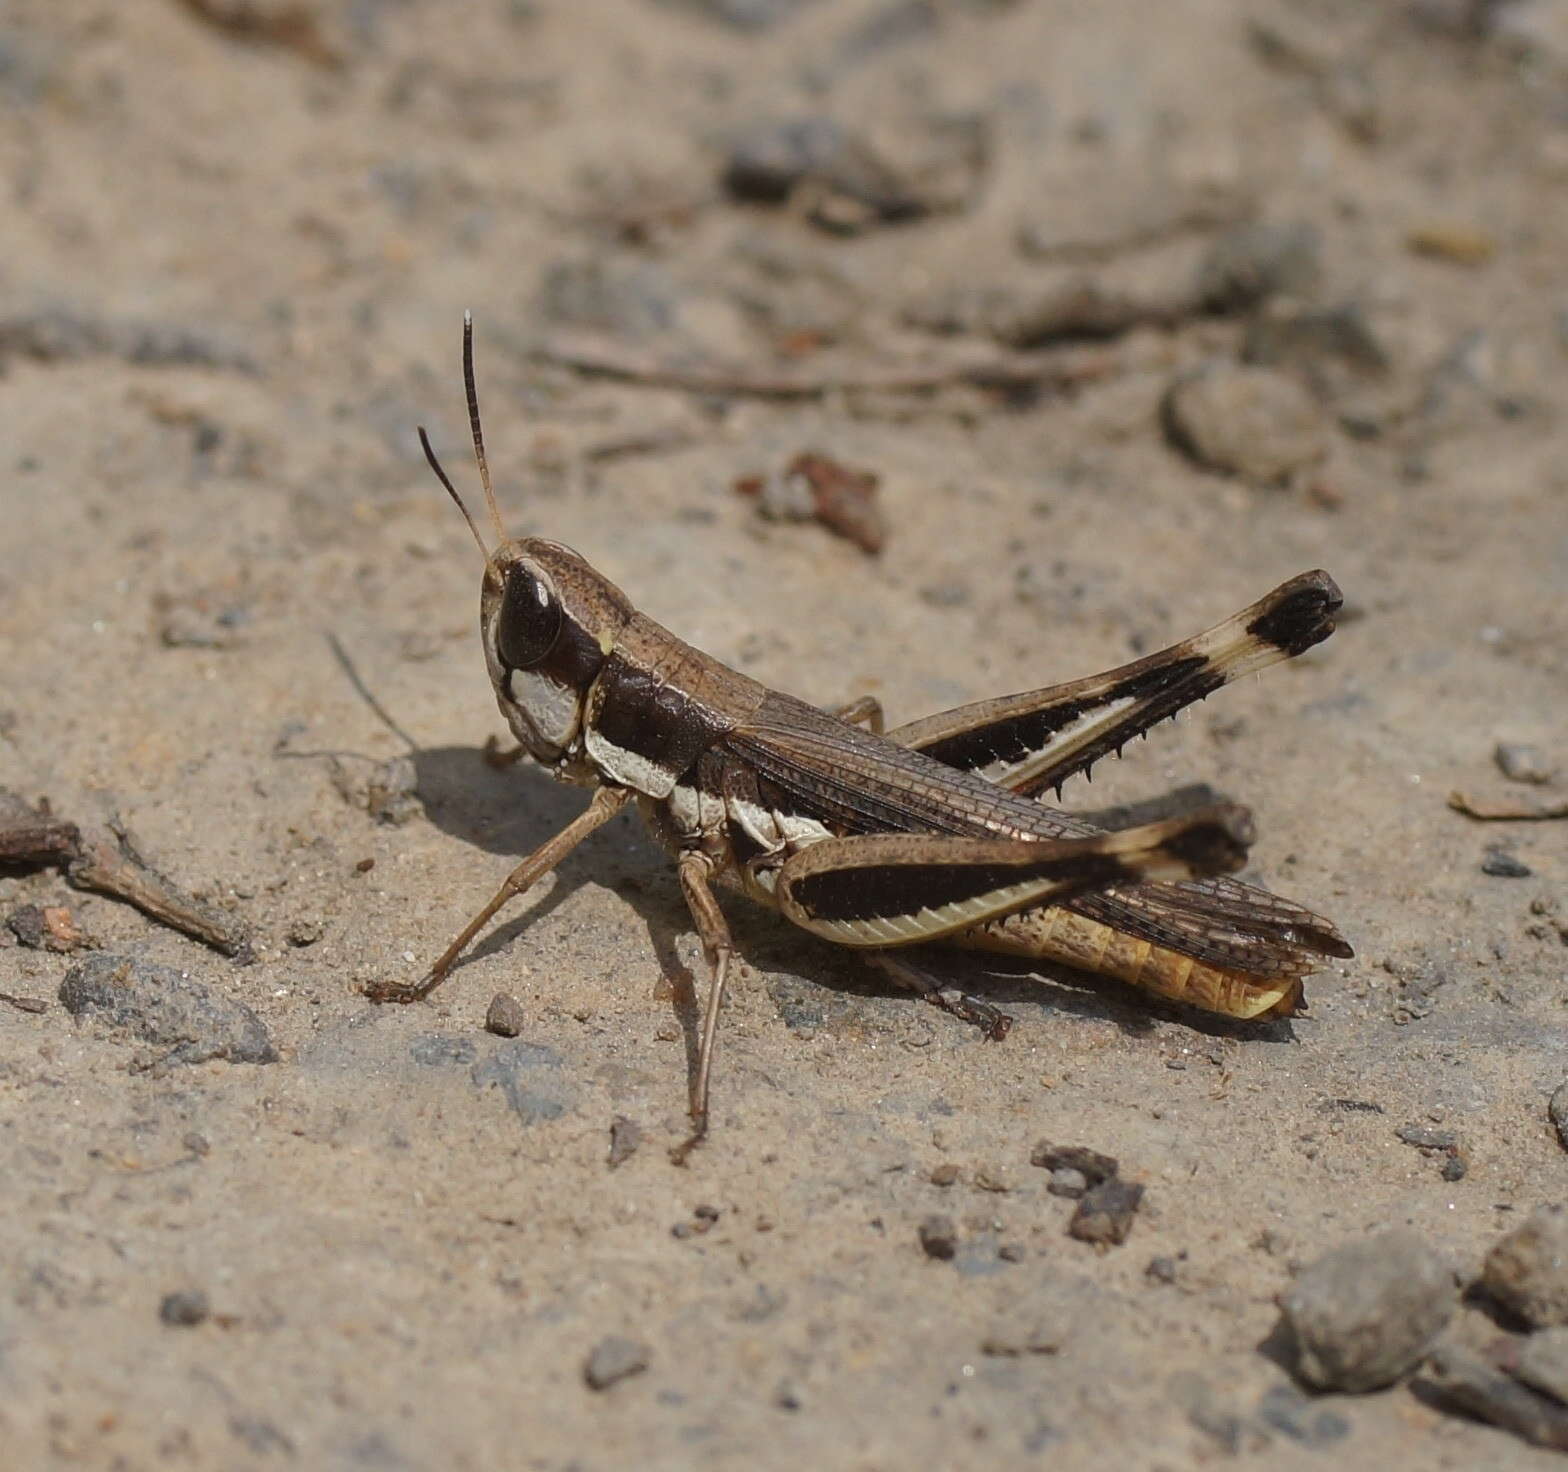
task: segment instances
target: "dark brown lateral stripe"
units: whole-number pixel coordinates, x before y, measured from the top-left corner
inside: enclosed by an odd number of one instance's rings
[[[1175,861],[1194,874],[1222,873],[1240,867],[1254,833],[1250,817],[1244,808],[1228,805],[1138,835],[1143,842],[1130,850],[1125,835],[1106,835],[1102,840],[1056,842],[932,840],[929,863],[918,853],[900,862],[856,862],[854,852],[847,852],[841,864],[791,880],[792,900],[815,919],[825,921],[859,921],[914,916],[925,910],[940,910],[1028,884],[1061,885],[1060,895],[1136,882],[1148,872],[1153,854]],[[973,862],[963,862],[960,850],[971,850]]]
[[[616,652],[607,658],[595,686],[595,698],[591,715],[595,731],[602,739],[645,760],[674,777],[685,773],[728,727],[705,703]]]
[[[1189,656],[1133,669],[1127,676],[1095,696],[1031,709],[1015,717],[964,731],[921,748],[924,753],[943,764],[963,770],[979,770],[995,762],[1018,763],[1045,746],[1059,732],[1071,727],[1088,713],[1126,699],[1144,699],[1150,702],[1140,713],[1139,726],[1151,726],[1188,704],[1203,698],[1224,685],[1224,677],[1216,673],[1203,675],[1210,662],[1202,656]],[[1111,744],[1108,740],[1092,757],[1076,756],[1077,766],[1104,754]]]
[[[1081,881],[1086,889],[1136,879],[1137,875],[1112,854],[1062,856],[1018,864],[966,864],[934,862],[926,866],[899,865],[859,867],[808,875],[794,883],[792,893],[796,902],[816,919],[827,921],[854,921],[897,917],[973,899],[1032,880]]]
[[[537,667],[537,672],[553,679],[557,684],[580,691],[586,691],[602,667],[605,657],[597,634],[584,627],[568,610],[563,617],[559,632],[550,651]]]

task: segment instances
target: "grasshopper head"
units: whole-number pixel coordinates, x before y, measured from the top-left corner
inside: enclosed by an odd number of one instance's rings
[[[488,550],[473,518],[440,463],[422,426],[417,433],[429,464],[466,521],[486,562],[481,598],[481,635],[487,666],[502,714],[529,756],[571,778],[578,776],[568,760],[594,680],[632,610],[624,595],[570,548],[544,539],[512,539],[506,534],[488,471],[475,386],[471,316],[465,312],[463,342],[464,381],[476,462],[496,541],[495,550]]]
[[[549,766],[559,762],[580,731],[584,707],[594,680],[632,610],[625,596],[575,552],[561,544],[541,539],[506,540],[489,556],[481,593],[481,634],[486,661],[499,706],[517,739],[534,759]]]

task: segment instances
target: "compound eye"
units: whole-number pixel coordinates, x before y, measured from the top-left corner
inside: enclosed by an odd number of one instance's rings
[[[549,654],[559,637],[563,618],[561,605],[548,578],[525,564],[515,564],[508,570],[495,635],[497,652],[505,665],[512,669],[526,669],[538,664]]]

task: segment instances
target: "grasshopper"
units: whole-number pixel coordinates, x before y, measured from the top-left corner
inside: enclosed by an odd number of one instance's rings
[[[1254,834],[1246,808],[1210,801],[1159,821],[1110,828],[1048,807],[1038,797],[1228,682],[1301,653],[1330,635],[1342,595],[1326,572],[1302,573],[1207,632],[1101,675],[953,709],[888,731],[874,698],[829,712],[748,678],[687,644],[634,608],[624,593],[574,551],[548,539],[507,537],[490,480],[474,383],[472,321],[464,315],[463,372],[474,454],[497,545],[489,548],[421,428],[418,433],[431,468],[462,513],[485,560],[480,603],[482,648],[500,709],[519,745],[500,760],[531,759],[560,780],[592,790],[587,810],[523,860],[417,984],[373,983],[372,1000],[410,1002],[428,997],[498,910],[552,870],[583,839],[633,802],[670,854],[706,959],[710,978],[689,1102],[692,1129],[677,1159],[706,1135],[717,1023],[736,950],[714,886],[735,888],[813,934],[860,951],[898,982],[1001,1038],[1011,1019],[933,975],[921,948],[934,942],[1058,961],[1232,1018],[1288,1017],[1300,1009],[1303,975],[1353,951],[1330,922],[1287,900],[1224,876],[1240,868]]]

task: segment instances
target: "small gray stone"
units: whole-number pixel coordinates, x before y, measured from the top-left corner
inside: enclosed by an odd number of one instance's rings
[[[1458,1136],[1453,1130],[1415,1124],[1400,1126],[1395,1133],[1402,1142],[1424,1151],[1448,1152],[1458,1147]]]
[[[159,1316],[164,1324],[175,1327],[193,1327],[205,1321],[210,1316],[210,1304],[205,1292],[195,1289],[177,1291],[167,1294],[160,1303]]]
[[[501,1037],[516,1038],[524,1031],[527,1019],[521,1004],[509,994],[497,993],[489,1004],[484,1023],[486,1030]]]
[[[1349,1434],[1350,1424],[1345,1417],[1333,1410],[1319,1407],[1296,1387],[1288,1384],[1278,1384],[1266,1391],[1258,1405],[1258,1418],[1262,1424],[1305,1446],[1317,1448],[1341,1440]]]
[[[694,12],[736,31],[751,33],[763,32],[791,18],[811,0],[663,0],[664,4]]]
[[[650,1351],[646,1345],[623,1336],[611,1335],[600,1341],[593,1349],[585,1363],[583,1373],[587,1385],[593,1390],[602,1391],[621,1381],[646,1370],[650,1362]]]
[[[948,1261],[955,1257],[957,1249],[957,1229],[952,1219],[946,1215],[933,1214],[923,1219],[918,1228],[919,1243],[926,1255],[934,1259]]]
[[[736,198],[755,202],[778,203],[786,200],[793,189],[805,178],[832,165],[848,144],[846,136],[837,124],[826,118],[808,116],[753,124],[734,139],[724,175],[725,188]]]
[[[1499,846],[1492,846],[1487,849],[1480,865],[1481,872],[1492,877],[1523,878],[1531,877],[1534,871],[1527,865]]]
[[[1082,1171],[1069,1167],[1062,1167],[1053,1171],[1047,1186],[1047,1191],[1053,1195],[1070,1199],[1080,1199],[1089,1188],[1088,1179]]]
[[[622,1164],[636,1152],[643,1140],[643,1132],[639,1124],[628,1117],[617,1115],[612,1119],[610,1130],[610,1143],[607,1162],[612,1169]]]
[[[1310,222],[1299,221],[1284,224],[1248,223],[1236,227],[1217,238],[1200,264],[1196,286],[1199,298],[1210,311],[1243,312],[1278,294],[1305,296],[1316,286],[1320,272],[1320,235]]]
[[[1519,1350],[1517,1362],[1512,1371],[1517,1379],[1568,1404],[1568,1326],[1543,1329],[1525,1339]]]
[[[1520,1226],[1500,1240],[1487,1256],[1482,1273],[1483,1286],[1497,1301],[1536,1328],[1568,1325],[1568,1214],[1559,1204],[1540,1208]]]
[[[1302,1271],[1280,1300],[1284,1319],[1296,1342],[1298,1379],[1316,1389],[1364,1392],[1387,1386],[1415,1367],[1450,1319],[1458,1297],[1452,1273],[1437,1253],[1412,1231],[1394,1230],[1338,1246]]]
[[[1494,761],[1503,775],[1511,780],[1523,783],[1542,784],[1550,782],[1555,774],[1554,768],[1541,750],[1533,745],[1499,742],[1494,749]]]
[[[61,982],[58,999],[73,1016],[96,1020],[115,1030],[170,1050],[167,1062],[190,1064],[216,1059],[263,1064],[277,1061],[278,1053],[263,1023],[247,1005],[218,994],[174,969],[111,953],[97,953],[71,968]]]
[[[1549,1115],[1564,1148],[1568,1150],[1568,1080],[1564,1080],[1552,1094],[1549,1103]]]
[[[1068,1228],[1069,1234],[1076,1239],[1101,1245],[1120,1245],[1126,1240],[1144,1195],[1144,1186],[1114,1176],[1093,1186],[1081,1199]]]
[[[1171,441],[1202,466],[1237,475],[1254,484],[1276,484],[1294,472],[1317,464],[1327,454],[1327,424],[1321,409],[1296,381],[1273,369],[1225,364],[1177,380],[1162,405],[1167,434]]]

